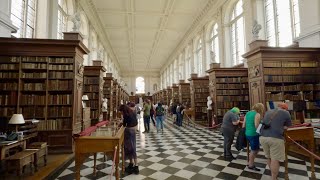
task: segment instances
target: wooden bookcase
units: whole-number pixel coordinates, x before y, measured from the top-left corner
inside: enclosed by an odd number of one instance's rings
[[[167,96],[165,100],[167,105],[170,106],[171,104],[170,105],[172,98],[172,88],[173,87],[169,86],[167,88]]]
[[[185,83],[184,80],[180,80],[179,83],[179,102],[183,103],[184,104],[189,107],[191,106],[191,100],[190,87],[190,83]]]
[[[13,113],[22,113],[25,119],[36,119],[41,121],[38,125],[38,141],[48,142],[50,153],[69,152],[73,152],[72,134],[77,133],[81,131],[82,114],[83,76],[83,55],[90,51],[82,44],[80,35],[76,33],[64,33],[65,40],[39,39],[7,38],[0,38],[0,112],[1,126],[6,127]]]
[[[117,81],[117,79],[113,79],[112,97],[112,103],[113,103],[112,107],[113,107],[112,111],[113,111],[112,119],[116,119],[117,118],[117,114],[119,105],[119,85]]]
[[[319,118],[320,116],[319,102],[320,98],[320,70],[319,66],[320,56],[320,48],[306,48],[292,47],[288,48],[272,47],[267,47],[266,42],[261,46],[255,45],[259,42],[255,42],[251,44],[251,50],[242,56],[248,59],[248,73],[249,79],[250,101],[250,105],[260,102],[269,107],[271,103],[269,102],[278,102],[288,100],[289,108],[293,120],[298,120],[303,121],[305,116],[309,118]]]
[[[167,104],[168,95],[168,91],[169,90],[165,89],[161,92],[163,92],[162,95],[162,99],[163,105],[168,105],[169,106],[168,102]]]
[[[172,102],[176,102],[176,103],[180,102],[179,99],[179,86],[177,84],[173,84],[172,89],[171,87],[172,93],[172,99],[171,97],[172,101]]]
[[[102,100],[103,94],[103,77],[106,70],[102,65],[102,61],[98,60],[97,61],[93,61],[93,66],[85,66],[84,69],[84,88],[83,93],[89,97],[89,100],[86,102],[88,107],[90,107],[90,111],[91,125],[95,125],[99,120],[99,116],[101,115]]]
[[[113,82],[112,73],[106,73],[106,77],[102,78],[104,79],[103,92],[103,97],[106,98],[107,98],[108,102],[107,101],[108,106],[107,110],[108,110],[106,119],[109,120],[111,120],[113,116]]]
[[[223,115],[233,107],[237,107],[241,110],[250,110],[249,99],[248,76],[248,68],[211,68],[205,72],[209,73],[209,92],[213,102],[212,104],[213,116],[216,115],[217,120],[218,123],[222,123]]]
[[[207,122],[207,98],[209,95],[209,78],[208,76],[202,77],[197,77],[197,74],[191,74],[191,78],[188,79],[190,82],[191,105],[192,109],[194,109],[195,113],[195,120],[197,123],[206,124]]]

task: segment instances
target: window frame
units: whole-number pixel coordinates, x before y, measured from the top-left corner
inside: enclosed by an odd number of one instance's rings
[[[238,20],[242,18],[243,24],[243,32],[245,33],[244,11],[242,6],[242,12],[236,16],[236,10],[237,4],[241,1],[243,7],[243,0],[238,0],[234,5],[231,12],[229,22],[229,26],[230,28],[229,32],[230,40],[231,58],[231,65],[234,66],[243,63],[243,57],[242,59],[238,59],[239,55],[239,45],[238,40],[239,42],[239,37],[237,29],[238,29],[237,24]],[[235,51],[236,59],[233,59],[233,51],[234,51],[232,46],[233,42],[232,27],[234,25],[236,26],[235,31],[235,37],[234,37],[235,47],[236,53]],[[243,34],[244,38],[244,42],[243,47],[245,51],[245,34]]]
[[[300,21],[300,17],[299,17],[298,21],[295,17],[294,8],[294,6],[298,6],[299,8],[299,3],[295,4],[293,1],[295,0],[288,0],[289,2],[290,21],[291,31],[291,36],[292,40],[291,44],[288,44],[284,46],[280,46],[280,39],[279,32],[280,34],[279,27],[278,8],[276,4],[277,4],[276,1],[278,0],[270,0],[272,4],[273,8],[273,15],[274,33],[273,35],[275,39],[275,43],[276,44],[272,45],[268,43],[268,45],[276,47],[283,47],[290,46],[294,41],[294,39],[298,37],[298,36],[301,32]],[[267,12],[268,14],[266,7],[266,0],[264,0],[263,3],[264,15],[266,31],[266,39],[268,40],[269,35],[268,33],[270,28],[267,23]],[[298,8],[298,15],[300,16],[300,12]],[[299,32],[297,32],[297,28],[299,25]]]
[[[11,0],[10,15],[10,19],[12,22],[11,16],[14,16],[20,20],[22,20],[22,28],[18,27],[20,31],[20,35],[19,33],[18,37],[13,35],[17,33],[11,33],[11,35],[17,38],[34,38],[36,37],[37,29],[36,30],[37,24],[37,16],[38,4],[38,0],[33,0],[35,4],[34,7],[34,12],[33,21],[34,27],[29,26],[28,23],[29,5],[31,0],[21,0],[22,4],[23,4],[22,11],[23,12],[18,12],[22,14],[22,19],[18,18],[15,14],[12,13],[13,8]],[[29,27],[33,29],[32,33],[32,37],[27,37],[27,27]],[[30,7],[31,9],[31,6]]]
[[[207,69],[208,68],[210,68],[211,58],[212,58],[211,56],[211,52],[212,50],[215,54],[215,61],[216,63],[220,63],[220,54],[219,50],[220,52],[219,35],[219,26],[217,22],[213,23],[211,27],[210,36],[207,42],[210,48],[209,49],[209,57],[207,61],[208,65]],[[214,31],[215,33],[215,26],[217,27],[216,31],[217,31],[215,35]],[[218,52],[215,51],[215,50],[217,46]],[[215,40],[219,41],[218,42],[216,45]],[[217,55],[218,53],[218,57]],[[217,60],[218,58],[218,62]]]
[[[203,51],[202,53],[203,47],[203,43],[201,37],[201,35],[197,42],[196,57],[196,58],[198,65],[196,66],[197,68],[198,74],[200,77],[203,73]],[[201,56],[201,60],[200,62],[200,58]]]

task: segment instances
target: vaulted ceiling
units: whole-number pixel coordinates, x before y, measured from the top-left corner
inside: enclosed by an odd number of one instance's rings
[[[194,21],[204,8],[209,0],[93,0],[93,2],[116,57],[117,57],[122,72],[159,71],[182,39]]]

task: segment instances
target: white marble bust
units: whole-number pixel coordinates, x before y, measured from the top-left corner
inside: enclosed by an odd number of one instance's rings
[[[108,105],[107,102],[108,104],[108,99],[107,98],[103,98],[102,108],[102,112],[107,112],[108,110]]]
[[[207,99],[207,110],[212,110],[212,100],[211,96],[208,96]]]

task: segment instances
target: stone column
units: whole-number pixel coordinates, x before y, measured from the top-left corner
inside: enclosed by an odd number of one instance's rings
[[[18,28],[13,25],[10,19],[11,7],[11,0],[1,0],[0,3],[0,37],[11,37],[11,33],[12,33],[16,32]]]
[[[300,36],[296,39],[299,43],[300,48],[301,47],[320,47],[320,18],[319,14],[320,10],[320,1],[318,0],[300,0],[299,3],[300,23],[301,31]]]

